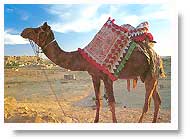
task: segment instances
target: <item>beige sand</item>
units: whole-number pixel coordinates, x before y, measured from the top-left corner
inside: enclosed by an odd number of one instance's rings
[[[18,123],[29,123],[33,122],[42,123],[46,122],[61,123],[71,123],[69,122],[78,123],[92,123],[94,119],[95,115],[95,111],[94,92],[91,79],[89,75],[85,72],[80,72],[64,71],[60,68],[55,68],[51,70],[45,70],[48,75],[49,81],[48,83],[45,77],[43,71],[36,67],[34,68],[19,68],[18,70],[12,69],[5,69],[5,112],[4,116],[5,118],[5,122]],[[132,92],[127,92],[125,80],[119,80],[114,83],[114,90],[116,101],[116,115],[119,123],[136,123],[141,113],[144,102],[144,96],[145,92],[144,85],[141,81],[138,81],[138,85],[136,89],[131,91]],[[166,123],[170,122],[171,118],[171,114],[170,110],[171,104],[171,94],[170,59],[164,62],[167,75],[168,75],[166,79],[160,79],[159,84],[159,89],[162,99],[162,104],[158,120],[158,122]],[[109,109],[105,100],[103,98],[103,107],[100,113],[100,122],[112,122],[111,117],[111,113]],[[61,103],[61,105],[66,115],[63,114],[49,86],[50,82]],[[152,102],[150,111],[146,115],[143,122],[151,122],[153,117],[153,104]],[[76,80],[65,80],[63,77],[64,74],[76,74]],[[103,92],[103,84],[101,87]],[[102,92],[102,96],[105,94]]]

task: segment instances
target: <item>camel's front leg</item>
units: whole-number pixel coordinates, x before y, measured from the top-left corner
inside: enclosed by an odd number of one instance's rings
[[[115,100],[113,92],[113,81],[107,78],[108,79],[104,79],[104,84],[106,89],[106,93],[108,96],[108,101],[110,108],[111,113],[112,111],[112,119],[114,123],[117,123],[117,121],[115,113]]]
[[[96,116],[94,121],[96,124],[99,120],[99,113],[101,104],[100,100],[101,96],[100,89],[100,79],[98,77],[94,76],[92,76],[93,84],[95,92],[96,100]]]

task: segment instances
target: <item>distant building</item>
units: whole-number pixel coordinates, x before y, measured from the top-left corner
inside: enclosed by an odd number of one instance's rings
[[[16,61],[25,62],[36,62],[37,61],[37,57],[35,56],[4,56],[4,60],[7,64],[8,63],[12,61]]]
[[[33,66],[41,66],[45,68],[46,69],[51,69],[55,67],[57,67],[53,62],[48,59],[40,59],[39,61],[39,57],[33,56],[4,56],[4,62],[5,68],[18,67]]]
[[[64,77],[65,80],[76,80],[76,79],[75,75],[71,74],[65,74]]]

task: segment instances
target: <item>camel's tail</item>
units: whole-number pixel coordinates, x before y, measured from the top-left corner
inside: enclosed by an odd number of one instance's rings
[[[137,79],[133,79],[133,89],[135,89],[136,88],[138,79],[136,78]],[[127,89],[130,93],[130,79],[128,79],[127,82]]]
[[[164,70],[163,64],[163,60],[160,58],[160,77],[162,78],[166,78],[166,74]]]

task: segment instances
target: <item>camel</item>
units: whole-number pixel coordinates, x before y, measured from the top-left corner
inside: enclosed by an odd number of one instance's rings
[[[92,65],[85,59],[81,55],[78,51],[67,52],[61,49],[58,44],[54,37],[54,34],[49,25],[45,22],[42,26],[35,28],[25,28],[21,34],[23,38],[31,40],[37,44],[42,50],[45,55],[53,62],[61,67],[74,71],[87,71],[91,75],[96,99],[95,104],[96,102],[96,113],[94,121],[95,123],[99,122],[99,112],[102,104],[101,100],[101,96],[100,87],[101,80],[103,80],[104,85],[106,92],[105,92],[108,98],[108,103],[110,110],[112,114],[112,119],[113,123],[117,123],[117,120],[115,112],[115,101],[113,89],[113,82],[108,76],[108,75],[96,68]],[[150,65],[148,64],[146,56],[141,52],[135,48],[133,52],[118,77],[118,79],[137,79],[138,76],[144,82],[146,91],[145,96],[145,100],[143,109],[138,122],[141,123],[143,119],[145,113],[148,111],[151,99],[152,97],[154,101],[154,114],[152,122],[154,123],[156,122],[161,103],[161,99],[158,90],[158,77],[152,77],[150,70]]]

